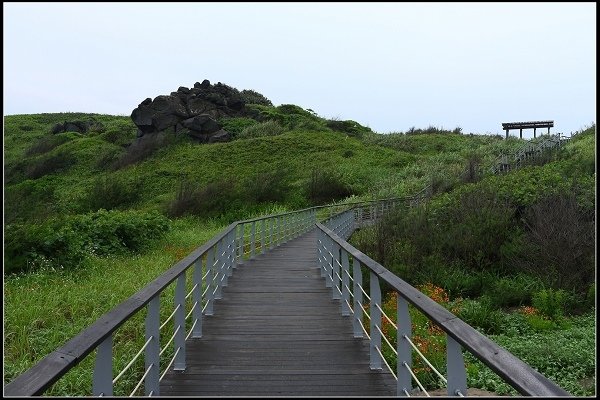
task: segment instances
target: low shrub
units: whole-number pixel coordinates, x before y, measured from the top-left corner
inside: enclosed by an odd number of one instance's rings
[[[487,334],[496,334],[501,332],[503,327],[504,319],[502,312],[493,308],[489,298],[483,296],[476,300],[468,299],[463,300],[457,308],[457,312],[456,315],[468,324],[480,329]]]
[[[46,153],[50,151],[64,143],[70,140],[69,136],[65,135],[48,135],[41,138],[25,151],[25,155],[28,156],[36,155]]]
[[[61,268],[68,269],[77,268],[88,255],[107,255],[129,251],[140,251],[169,229],[169,220],[157,212],[127,211],[111,211],[101,210],[93,213],[50,219],[38,224],[10,224],[5,227],[5,251],[4,255],[5,273],[11,273],[23,271],[31,271],[42,268]]]
[[[87,194],[82,201],[82,208],[86,211],[96,211],[100,209],[105,209],[107,210],[129,206],[136,202],[140,199],[140,191],[141,187],[139,183],[131,182],[123,178],[113,176],[111,177],[105,177],[97,179]]]
[[[510,307],[519,306],[527,304],[531,304],[534,293],[543,288],[543,283],[536,278],[528,275],[520,274],[507,277],[499,277],[493,281],[489,289],[486,293],[495,307]]]
[[[532,305],[539,310],[541,314],[555,321],[560,319],[563,317],[565,309],[565,305],[567,298],[567,294],[564,290],[544,289],[534,293],[532,301]]]
[[[238,118],[222,118],[219,122],[222,126],[222,128],[232,134],[233,138],[237,138],[239,134],[247,128],[248,128],[259,123],[255,120],[250,118],[245,118],[242,117]]]
[[[313,169],[311,173],[311,177],[306,187],[306,198],[314,205],[318,205],[327,203],[331,201],[345,198],[352,195],[353,193],[349,186],[343,182],[343,178],[340,174],[332,170],[326,169]]]
[[[27,178],[36,179],[68,168],[76,162],[76,158],[70,153],[60,152],[55,154],[43,157],[31,163],[26,169],[25,174]]]
[[[290,188],[286,171],[282,171],[281,169],[269,172],[261,173],[253,177],[247,178],[243,185],[241,196],[248,202],[253,203],[280,202],[284,200]]]
[[[112,165],[113,169],[120,169],[132,164],[140,162],[150,157],[169,143],[169,139],[165,133],[154,133],[145,135],[139,138],[130,145],[127,148],[126,152],[119,157],[116,162]]]
[[[244,139],[261,137],[270,136],[274,136],[282,134],[285,130],[278,122],[274,121],[266,121],[256,124],[250,125],[243,129],[237,136],[238,139]]]
[[[270,100],[260,93],[250,89],[240,91],[240,96],[243,101],[247,104],[257,104],[267,106],[274,106]]]
[[[174,200],[170,202],[167,208],[167,214],[172,217],[180,217],[184,215],[194,215],[202,217],[207,217],[225,214],[226,211],[235,207],[234,201],[235,197],[235,182],[230,179],[226,179],[209,183],[203,187],[199,187],[196,183],[189,181],[184,181],[180,183],[179,187]]]

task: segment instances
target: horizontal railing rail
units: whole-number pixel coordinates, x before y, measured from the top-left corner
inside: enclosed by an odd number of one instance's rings
[[[425,389],[411,368],[413,349],[420,357],[424,357],[411,340],[411,320],[407,304],[411,304],[446,333],[447,369],[447,378],[442,376],[425,358],[426,363],[437,373],[446,384],[449,396],[467,396],[466,371],[461,348],[465,348],[521,394],[536,396],[571,396],[567,392],[506,350],[498,345],[421,292],[348,243],[337,233],[323,224],[317,223],[318,234],[317,245],[317,262],[327,287],[332,287],[332,298],[340,300],[342,316],[352,316],[355,337],[367,336],[370,344],[370,369],[381,369],[384,363],[397,380],[397,396],[411,395],[413,379],[426,394]],[[382,309],[380,281],[385,282],[397,295],[397,325]],[[392,344],[383,332],[382,317],[386,319],[396,330],[396,347]],[[383,355],[382,338],[384,344],[391,348],[397,357],[396,374]],[[362,267],[369,272],[369,293],[363,286]],[[368,332],[363,323],[364,316],[370,320]],[[364,310],[364,297],[369,301],[369,311]]]

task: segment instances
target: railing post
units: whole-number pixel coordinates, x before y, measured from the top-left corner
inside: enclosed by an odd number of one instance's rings
[[[270,224],[269,222],[270,227],[269,244],[269,249],[273,249],[274,245],[274,226],[276,218],[270,218]]]
[[[278,218],[277,216],[277,238],[276,245],[279,247],[281,245],[282,239],[282,222],[283,216],[279,216]]]
[[[349,299],[350,301],[349,280],[349,263],[348,254],[345,249],[341,249],[342,267],[342,299],[341,310],[342,316],[349,316],[350,314]]]
[[[331,288],[333,283],[333,262],[334,264],[333,257],[333,240],[329,236],[325,234],[324,236],[327,244],[326,247],[326,251],[325,255],[326,259],[326,266],[325,264],[326,272],[326,277],[325,275],[326,283],[326,287]]]
[[[381,294],[378,275],[371,271],[370,274],[370,338],[370,368],[373,370],[382,368],[381,358],[377,350],[378,347],[381,350],[381,335],[377,327],[380,327],[381,323],[381,312],[377,306],[381,307]]]
[[[192,316],[194,321],[193,324],[192,334],[192,338],[202,338],[202,307],[203,309],[202,300],[202,293],[203,289],[202,284],[202,257],[199,257],[195,263],[194,267],[193,276],[193,284],[196,288],[193,295],[194,305],[193,315]],[[235,237],[235,230],[234,235]]]
[[[255,239],[256,225],[256,221],[253,221],[251,227],[251,244],[250,259],[254,258],[255,254]]]
[[[406,392],[410,393],[412,389],[412,377],[410,373],[406,368],[404,364],[408,365],[409,368],[412,368],[412,348],[404,336],[411,338],[412,334],[411,319],[409,311],[408,303],[403,297],[396,293],[397,295],[397,353],[397,396],[407,396]]]
[[[261,254],[264,254],[266,249],[265,248],[265,219],[262,219],[261,222]]]
[[[333,281],[332,286],[332,298],[335,300],[341,299],[341,282],[339,273],[340,269],[339,267],[340,255],[340,248],[337,242],[333,242],[332,247],[332,255],[333,253],[332,262],[332,277]]]
[[[325,257],[325,253],[323,249],[325,245],[324,239],[324,232],[319,229],[318,228],[317,235],[317,246],[318,266],[320,271],[320,275],[321,277],[325,277],[325,263],[324,259]]]
[[[214,271],[213,266],[214,262],[214,258],[216,243],[213,247],[206,252],[206,270],[207,276],[206,280],[207,294],[207,303],[205,315],[213,315],[214,297],[214,293],[213,286],[215,277],[214,276]]]
[[[239,223],[241,224],[238,224],[239,232],[239,236],[238,243],[239,247],[238,264],[243,264],[244,260],[244,239],[245,227],[243,223]]]
[[[113,377],[112,364],[112,348],[113,346],[112,333],[97,347],[97,351],[93,376],[93,396],[113,396],[113,385],[112,381]]]
[[[214,247],[215,251],[215,255],[214,260],[215,258],[214,268],[215,282],[216,288],[215,299],[222,299],[222,277],[221,275],[223,271],[222,263],[223,241],[219,240]]]
[[[363,331],[361,325],[363,318],[363,293],[361,287],[363,283],[362,280],[362,272],[361,268],[360,263],[355,257],[353,260],[353,311],[354,309],[353,318],[353,329],[355,338],[363,338]]]
[[[229,264],[227,268],[228,273],[227,276],[229,276],[233,275],[233,270],[238,267],[237,266],[235,262],[235,231],[231,231],[227,236],[227,246],[229,257],[228,256]]]
[[[460,391],[463,396],[467,396],[467,381],[466,372],[461,345],[453,339],[450,335],[447,335],[447,374],[448,384],[447,389],[448,396],[458,396]]]
[[[227,242],[228,256],[228,265],[227,269],[228,273],[227,276],[230,277],[233,273],[233,269],[237,268],[235,260],[236,253],[235,244],[235,231],[233,230],[227,234],[226,238]]]
[[[145,322],[145,337],[147,342],[152,337],[151,341],[145,350],[145,370],[151,369],[145,379],[145,395],[149,396],[151,392],[153,396],[160,396],[159,382],[160,370],[160,342],[159,338],[160,330],[160,294],[158,294],[148,303],[147,310],[147,314]]]
[[[175,307],[179,307],[175,313],[174,318],[175,328],[177,332],[174,339],[174,351],[179,350],[175,358],[173,366],[175,371],[182,371],[186,369],[186,351],[185,338],[186,334],[185,329],[185,316],[186,312],[185,308],[186,282],[186,273],[185,271],[178,276],[175,292]]]

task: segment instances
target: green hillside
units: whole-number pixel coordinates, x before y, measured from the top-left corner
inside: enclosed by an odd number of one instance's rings
[[[489,167],[502,152],[513,152],[526,142],[515,138],[505,140],[498,136],[468,135],[434,128],[386,135],[377,134],[353,121],[327,120],[291,104],[277,107],[253,104],[255,118],[224,118],[220,122],[233,136],[232,142],[199,144],[193,138],[173,132],[136,139],[136,127],[129,117],[75,113],[4,116],[4,165],[5,383],[18,375],[176,262],[234,220],[326,203],[410,195],[431,184],[434,194],[429,206],[396,215],[388,220],[389,235],[382,247],[376,229],[364,229],[352,238],[359,248],[413,284],[432,283],[443,287],[453,298],[489,295],[493,310],[532,304],[532,296],[542,290],[567,290],[571,297],[565,312],[587,313],[593,306],[595,282],[587,243],[576,267],[586,271],[576,283],[584,286],[572,288],[573,282],[540,279],[542,265],[532,265],[526,254],[540,254],[521,218],[554,200],[574,194],[582,231],[589,235],[590,216],[595,212],[595,125],[584,131],[559,151],[548,155],[547,160],[501,176],[489,175]],[[51,389],[50,394],[87,394],[81,383],[89,377],[92,363],[88,359]],[[96,124],[86,133],[50,133],[55,124],[74,120],[93,120]],[[519,280],[535,280],[516,301],[501,296]],[[144,337],[133,323],[123,328],[123,335]],[[116,350],[125,354],[115,362],[121,366],[137,343]],[[463,174],[470,165],[485,173],[469,178]],[[584,367],[573,380],[590,377],[588,359]],[[552,266],[563,276],[567,265]],[[481,284],[493,280],[504,285]],[[555,333],[560,323],[548,329]]]

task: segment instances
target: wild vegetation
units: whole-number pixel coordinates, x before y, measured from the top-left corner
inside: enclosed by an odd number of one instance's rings
[[[378,227],[357,232],[352,239],[356,246],[413,285],[420,285],[428,295],[436,286],[446,294],[448,307],[574,394],[592,394],[593,388],[577,384],[595,375],[593,350],[595,293],[594,259],[595,171],[595,125],[584,131],[542,165],[532,165],[499,177],[472,172],[486,169],[500,153],[512,151],[525,143],[519,139],[463,134],[459,128],[449,131],[432,127],[382,136],[353,121],[328,120],[294,105],[275,106],[254,90],[245,93],[254,118],[230,118],[219,121],[235,138],[229,143],[202,144],[173,132],[138,139],[130,117],[74,113],[5,116],[4,288],[5,382],[10,381],[129,296],[234,220],[338,201],[408,196],[430,184],[434,195],[426,205],[393,214]],[[88,359],[51,388],[50,395],[87,395],[92,364]],[[133,320],[118,331],[131,343],[115,349],[115,368],[122,367],[139,346],[144,330]],[[469,359],[469,383],[474,386],[509,393],[483,366]],[[50,134],[53,124],[75,119],[93,119],[103,126],[86,134],[71,132]],[[555,358],[542,356],[547,340],[565,342],[565,348],[556,349]],[[122,393],[130,382],[125,381],[114,394]]]

